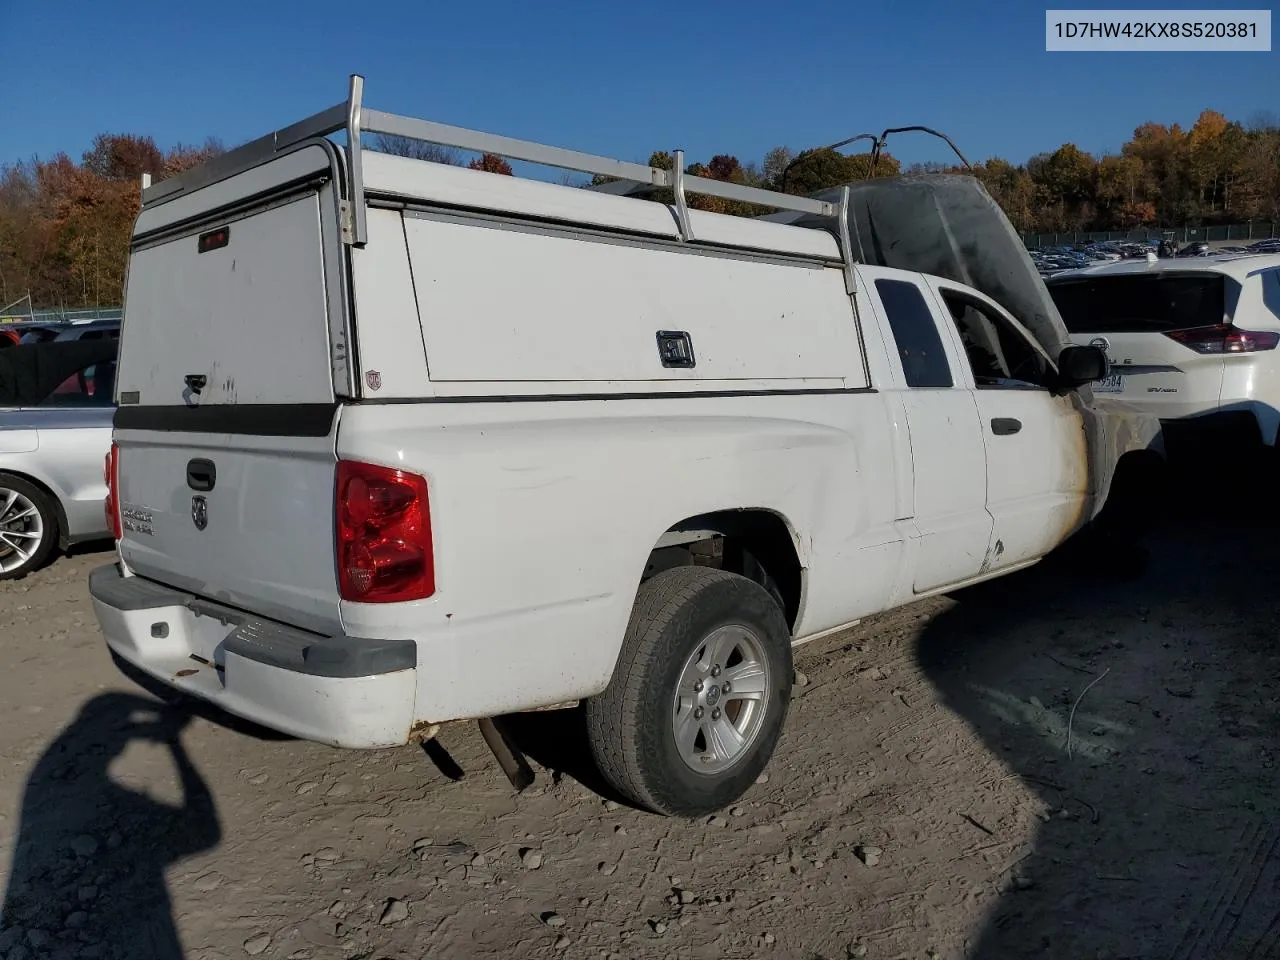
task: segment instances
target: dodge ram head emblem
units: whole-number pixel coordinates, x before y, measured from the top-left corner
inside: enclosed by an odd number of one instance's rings
[[[208,517],[207,501],[205,497],[201,496],[196,496],[192,498],[191,513],[192,519],[194,524],[198,530],[203,530],[207,527]]]

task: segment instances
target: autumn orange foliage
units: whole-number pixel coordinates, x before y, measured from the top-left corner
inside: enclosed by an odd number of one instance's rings
[[[47,161],[22,162],[0,169],[0,307],[29,293],[35,306],[69,307],[118,305],[121,301],[129,238],[139,207],[141,175],[149,172],[156,181],[183,171],[222,151],[214,140],[201,147],[179,146],[165,153],[147,136],[101,134],[78,164],[62,153]]]
[[[996,157],[977,165],[974,170],[1020,231],[1044,231],[1199,225],[1250,220],[1280,221],[1280,122],[1272,115],[1258,115],[1247,126],[1206,109],[1189,130],[1152,122],[1142,124],[1119,150],[1096,157],[1069,143],[1018,165]],[[157,181],[189,168],[222,151],[215,141],[161,151],[151,137],[102,133],[76,163],[67,154],[0,167],[0,307],[30,292],[36,306],[69,307],[120,304],[130,231],[138,209],[140,177],[145,171]],[[885,152],[873,172],[868,153],[849,154],[819,149],[796,153],[781,146],[769,151],[758,166],[725,153],[686,166],[688,174],[802,194],[869,176],[896,176],[903,172],[899,161]],[[372,138],[372,148],[441,163],[462,164],[459,152],[402,138]],[[746,216],[761,211],[748,204],[691,194],[691,207]],[[486,153],[466,164],[473,169],[512,176],[512,166],[502,157]],[[909,167],[907,173],[957,170],[954,165],[932,164]],[[669,170],[674,162],[670,153],[656,152],[649,164]]]

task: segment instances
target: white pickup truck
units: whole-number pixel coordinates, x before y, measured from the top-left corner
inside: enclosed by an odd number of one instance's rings
[[[706,180],[666,171],[368,110],[355,77],[347,101],[145,192],[129,267],[108,500],[120,561],[93,572],[90,593],[108,645],[117,657],[164,683],[288,734],[346,747],[388,747],[433,734],[437,724],[581,701],[591,748],[606,779],[640,806],[687,816],[724,807],[752,784],[774,750],[789,705],[793,646],[923,596],[1033,565],[1098,513],[1120,456],[1156,445],[1154,420],[1100,414],[1085,384],[1108,373],[1098,349],[1072,345],[1016,235],[975,181],[951,179],[863,197],[854,187],[807,199]],[[360,146],[370,130],[594,173],[671,191],[670,204],[375,153]],[[1038,333],[972,284],[871,262],[895,228],[882,206],[920,195],[935,219],[907,216],[901,231],[943,237],[971,225],[1002,267],[976,269],[971,240],[928,248],[935,274],[991,277]],[[781,212],[758,220],[688,210],[694,191],[771,206]],[[935,222],[958,195],[948,230]]]

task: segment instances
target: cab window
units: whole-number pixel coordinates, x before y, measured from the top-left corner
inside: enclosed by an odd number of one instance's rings
[[[941,294],[959,333],[978,388],[1007,388],[1020,389],[1048,387],[1052,371],[1044,355],[1034,347],[1027,337],[996,311],[980,301],[952,290],[943,289]]]

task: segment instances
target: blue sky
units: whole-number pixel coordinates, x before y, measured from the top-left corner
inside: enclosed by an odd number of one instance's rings
[[[739,4],[536,3],[499,0],[447,4],[393,0],[288,2],[225,0],[185,6],[136,3],[40,3],[0,0],[0,31],[17,57],[6,72],[8,93],[0,100],[0,163],[65,151],[77,159],[97,131],[151,134],[162,147],[218,136],[230,147],[344,98],[347,73],[366,75],[366,102],[375,107],[635,160],[657,149],[683,147],[693,160],[724,151],[752,161],[778,143],[802,149],[889,126],[919,123],[944,129],[973,160],[998,155],[1017,161],[1070,140],[1092,153],[1117,148],[1142,121],[1191,123],[1206,106],[1242,121],[1261,109],[1280,114],[1280,52],[1172,54],[1045,53],[1044,5],[1004,0],[979,9],[952,1],[874,5],[816,0],[740,0]],[[889,146],[906,161],[946,159],[942,145],[914,139]]]

